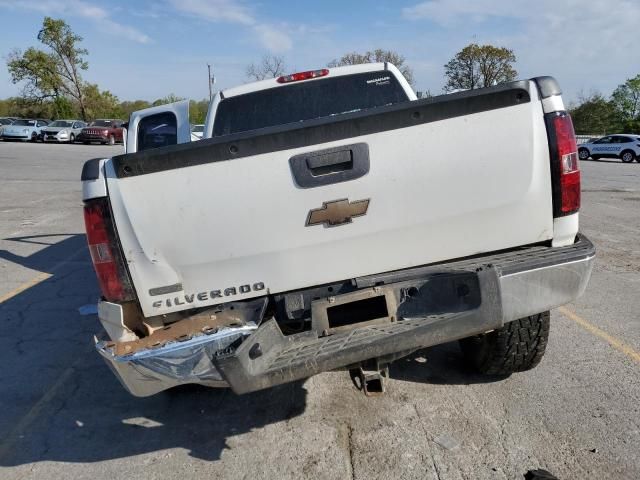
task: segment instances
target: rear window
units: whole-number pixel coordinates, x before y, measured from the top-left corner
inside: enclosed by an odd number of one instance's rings
[[[177,144],[177,118],[172,112],[164,112],[157,114],[148,116],[139,121],[137,137],[138,139],[137,151],[139,151]]]
[[[36,121],[34,120],[24,120],[20,119],[22,120],[16,120],[13,124],[13,125],[20,126],[34,126],[36,125]]]
[[[306,81],[228,98],[221,101],[216,112],[213,135],[218,136],[253,130],[277,125],[281,125],[358,111],[408,101],[409,99],[394,75],[386,71],[377,71],[351,75],[325,78],[320,80]]]

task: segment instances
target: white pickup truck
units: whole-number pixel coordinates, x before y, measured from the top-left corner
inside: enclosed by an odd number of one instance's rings
[[[133,113],[129,121],[125,155],[87,161],[82,176],[88,244],[102,292],[97,312],[107,334],[96,338],[96,348],[131,394],[142,397],[185,383],[231,387],[237,394],[253,391],[337,369],[349,370],[356,385],[366,393],[383,392],[389,363],[424,347],[460,339],[463,354],[478,371],[495,376],[532,369],[542,358],[549,333],[549,310],[574,300],[586,290],[596,249],[578,230],[580,176],[574,131],[555,79],[543,77],[419,100],[394,65],[378,63],[297,73],[220,91],[211,102],[202,140],[191,143],[187,101]]]

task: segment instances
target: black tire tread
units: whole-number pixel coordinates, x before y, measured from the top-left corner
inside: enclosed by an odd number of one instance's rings
[[[545,352],[548,340],[550,327],[550,313],[549,311],[523,318],[507,323],[501,328],[488,333],[461,340],[460,342],[463,353],[472,366],[481,373],[489,375],[508,375],[512,373],[530,370],[539,364]]]

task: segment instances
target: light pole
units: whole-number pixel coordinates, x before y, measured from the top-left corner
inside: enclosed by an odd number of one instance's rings
[[[211,65],[209,64],[207,64],[208,70],[208,77],[209,95],[209,99],[211,103],[212,97],[212,85],[214,81],[211,76]]]

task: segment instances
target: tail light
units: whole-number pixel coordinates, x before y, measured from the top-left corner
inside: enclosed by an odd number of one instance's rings
[[[560,217],[575,213],[579,210],[581,197],[580,188],[581,183],[576,140],[571,117],[566,111],[545,114],[550,150],[554,217]]]
[[[88,245],[94,267],[103,296],[107,301],[118,302],[126,301],[135,299],[135,294],[116,237],[108,202],[106,198],[101,198],[88,201],[84,208],[84,215]]]
[[[277,77],[277,83],[288,83],[298,81],[306,80],[326,76],[330,73],[328,69],[319,69],[321,70],[316,70],[294,73],[289,75]]]

